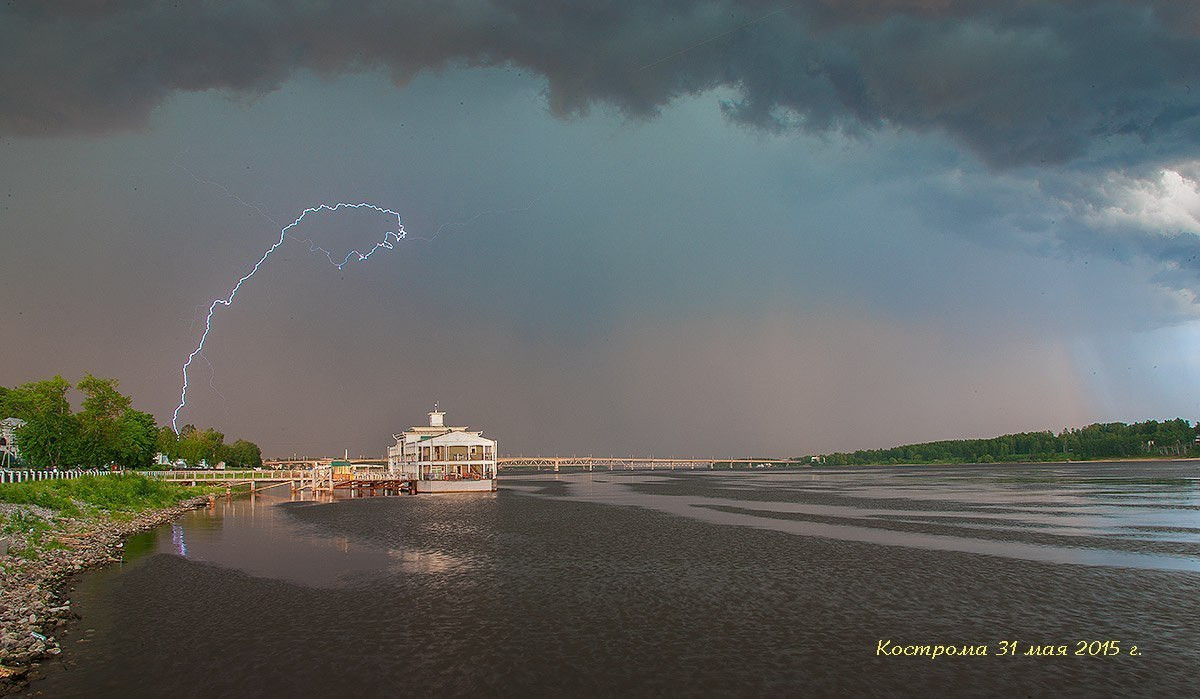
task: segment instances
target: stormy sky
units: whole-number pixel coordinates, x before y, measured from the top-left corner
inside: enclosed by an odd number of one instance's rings
[[[400,211],[409,238],[339,272],[313,245],[341,257],[376,243],[395,221],[364,211],[310,216],[243,287],[231,308],[218,308],[180,419],[258,441],[266,454],[382,454],[391,433],[420,421],[437,400],[453,422],[482,428],[509,454],[793,455],[1120,420],[1200,416],[1200,9],[1167,0],[678,2],[332,2],[170,3],[82,1],[7,4],[0,12],[0,381],[9,386],[55,374],[112,376],[163,424],[178,404],[182,364],[199,339],[208,305],[229,290],[306,206],[365,201]]]

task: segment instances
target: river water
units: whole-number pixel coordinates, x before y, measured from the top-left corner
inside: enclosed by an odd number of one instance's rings
[[[824,695],[923,696],[1196,695],[1200,644],[1200,466],[1195,462],[1159,463],[547,473],[504,476],[498,493],[302,501],[283,493],[225,500],[128,542],[125,563],[81,576],[71,600],[81,619],[64,638],[64,652],[28,690],[36,696],[271,696]],[[880,641],[906,645],[988,646],[986,657],[881,656]],[[1066,646],[1068,657],[1024,656],[1030,646]],[[1118,654],[1089,655],[1091,641],[1119,641]],[[999,655],[1003,641],[1017,642],[1017,657]]]

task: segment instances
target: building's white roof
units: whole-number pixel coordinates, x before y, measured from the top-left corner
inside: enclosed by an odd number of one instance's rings
[[[27,423],[23,420],[15,417],[8,417],[0,420],[0,426],[10,429],[15,429],[23,426]]]
[[[440,424],[432,424],[427,426],[415,426],[400,434],[394,434],[398,447],[402,444],[411,446],[415,445],[450,446],[489,446],[495,449],[496,441],[482,437],[482,431],[471,431],[465,426],[447,426]],[[430,413],[431,423],[439,423],[445,412],[435,411]],[[390,446],[389,454],[393,453]]]
[[[449,432],[464,432],[469,430],[466,426],[456,427],[440,427],[419,426],[410,428],[402,433],[398,434],[393,434],[393,438],[399,441],[403,441],[412,442],[435,435],[439,435]],[[479,431],[474,434],[481,434]]]

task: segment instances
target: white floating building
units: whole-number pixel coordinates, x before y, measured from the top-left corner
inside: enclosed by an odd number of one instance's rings
[[[466,426],[446,426],[444,421],[445,413],[436,409],[429,414],[429,426],[414,426],[401,434],[393,434],[397,444],[388,448],[388,469],[411,482],[416,493],[490,491],[496,490],[496,441],[482,437],[482,432],[470,432]]]

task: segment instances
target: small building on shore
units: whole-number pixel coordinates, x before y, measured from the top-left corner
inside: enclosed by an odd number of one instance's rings
[[[15,431],[25,425],[25,421],[15,417],[7,417],[0,421],[0,467],[7,467],[20,463],[20,454],[15,441]]]
[[[416,493],[489,491],[496,490],[496,454],[497,442],[483,437],[481,432],[472,432],[465,426],[446,426],[444,412],[436,409],[428,414],[430,423],[426,426],[416,426],[393,436],[397,443],[388,448],[388,470],[408,480]]]

